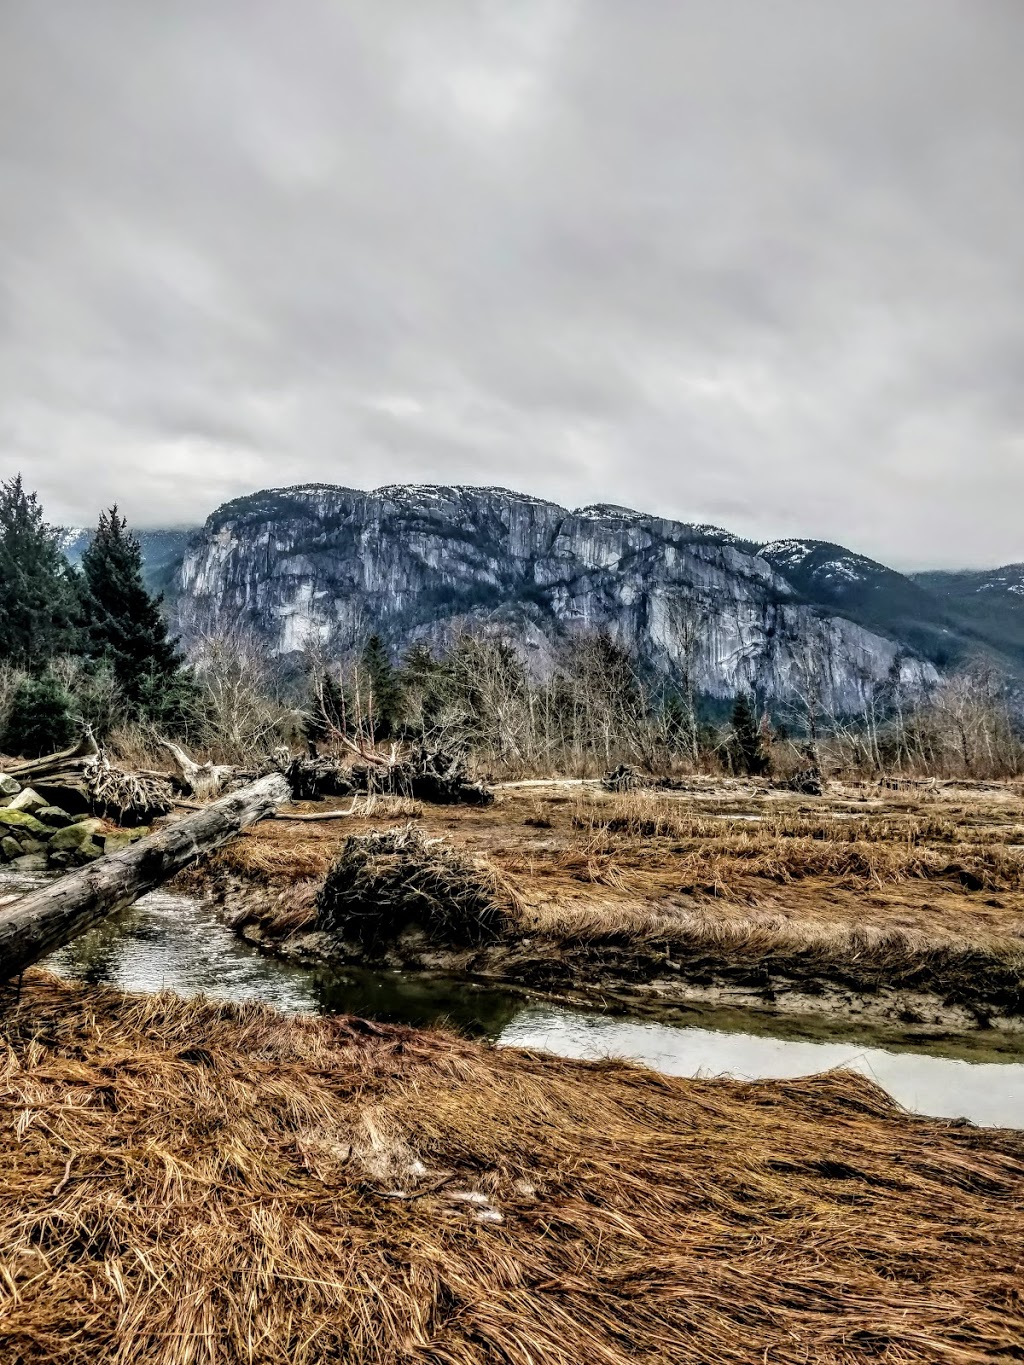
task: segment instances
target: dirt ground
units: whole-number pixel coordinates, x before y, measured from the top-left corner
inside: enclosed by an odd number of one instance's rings
[[[518,784],[499,788],[492,807],[440,807],[378,798],[351,818],[315,823],[286,818],[264,823],[218,855],[203,880],[228,906],[240,931],[264,946],[301,958],[338,950],[315,933],[314,895],[347,837],[409,824],[505,875],[517,894],[516,924],[505,941],[471,954],[431,940],[430,932],[388,949],[397,962],[511,979],[550,994],[596,993],[604,1000],[659,1005],[689,999],[760,1003],[787,1009],[872,1011],[908,1024],[951,1027],[1009,1026],[1024,1013],[1024,792],[1020,785],[918,786],[902,790],[836,783],[820,798],[774,791],[761,784],[696,779],[682,791],[608,794],[592,783]],[[294,806],[288,814],[322,813],[323,805]]]

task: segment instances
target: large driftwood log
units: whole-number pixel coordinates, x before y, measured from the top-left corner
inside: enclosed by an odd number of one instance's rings
[[[79,741],[69,748],[37,759],[23,760],[7,767],[5,771],[25,785],[31,785],[34,778],[41,776],[45,777],[64,770],[79,771],[89,761],[95,760],[100,751],[91,727],[86,725]]]
[[[38,959],[66,943],[254,823],[270,815],[290,797],[288,782],[281,773],[270,774],[143,839],[124,851],[107,856],[24,897],[0,910],[0,980],[11,979]]]
[[[50,803],[76,813],[89,812],[115,819],[120,823],[143,823],[170,810],[172,792],[167,776],[159,773],[132,773],[111,763],[96,742],[90,727],[86,726],[82,738],[75,746],[53,754],[8,765],[4,771],[25,786],[30,786]]]

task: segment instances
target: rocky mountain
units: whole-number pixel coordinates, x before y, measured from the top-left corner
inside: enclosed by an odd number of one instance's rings
[[[755,551],[787,579],[801,600],[818,605],[891,638],[895,638],[942,669],[955,665],[992,642],[969,639],[962,622],[955,620],[945,603],[925,586],[877,562],[831,542],[812,540],[782,540],[759,545]]]
[[[883,600],[896,601],[909,617],[924,606],[941,616],[939,601],[909,580],[837,547],[815,542],[777,542],[760,548],[717,527],[685,524],[606,504],[572,510],[500,488],[393,486],[365,492],[321,484],[259,492],[223,505],[191,540],[171,588],[180,631],[242,628],[259,633],[278,654],[299,650],[312,637],[342,648],[377,629],[396,649],[416,638],[436,639],[460,622],[508,632],[541,669],[570,632],[604,627],[651,666],[677,675],[686,671],[710,695],[726,696],[745,686],[777,699],[799,693],[813,681],[837,708],[853,710],[869,687],[895,674],[915,686],[937,676],[927,650],[885,625]]]

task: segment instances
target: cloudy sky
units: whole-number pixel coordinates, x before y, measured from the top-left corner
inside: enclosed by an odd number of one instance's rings
[[[0,7],[0,474],[21,470],[54,521],[78,525],[115,498],[137,526],[195,524],[227,496],[312,479],[369,488],[389,481],[498,483],[574,505],[607,500],[765,538],[795,534],[834,539],[901,567],[992,564],[1024,557],[1024,5],[1017,0],[226,0],[4,0]]]

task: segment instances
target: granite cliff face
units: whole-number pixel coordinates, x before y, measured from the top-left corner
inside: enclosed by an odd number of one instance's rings
[[[506,632],[543,669],[567,632],[604,628],[649,664],[677,675],[688,670],[703,691],[725,696],[746,685],[776,699],[804,690],[810,678],[839,709],[856,708],[867,687],[897,672],[911,686],[935,677],[935,670],[893,640],[809,603],[755,547],[713,527],[692,526],[602,504],[570,512],[554,504],[497,488],[394,486],[369,492],[315,485],[263,492],[226,504],[212,515],[186,551],[173,591],[179,627],[186,637],[200,629],[256,631],[276,653],[295,652],[316,636],[341,650],[373,629],[397,647],[415,638],[438,639],[456,623],[467,622]]]

